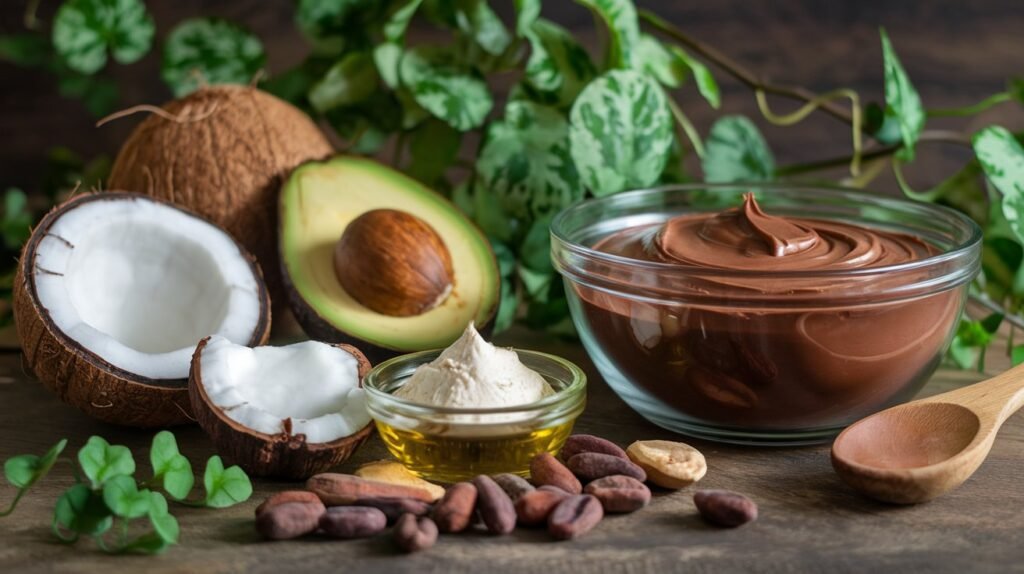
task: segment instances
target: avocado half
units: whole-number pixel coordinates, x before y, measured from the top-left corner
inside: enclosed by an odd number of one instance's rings
[[[472,320],[480,330],[487,330],[493,322],[500,299],[500,277],[494,254],[486,237],[453,203],[414,180],[375,161],[360,157],[340,156],[328,160],[308,162],[295,169],[282,187],[280,199],[280,244],[283,275],[292,310],[305,331],[312,338],[332,343],[349,343],[358,347],[374,363],[404,353],[444,347],[455,341]],[[343,287],[336,274],[334,259],[335,248],[350,222],[368,212],[382,209],[404,211],[427,223],[442,240],[450,253],[454,280],[449,295],[434,307],[420,314],[409,316],[392,316],[377,312],[359,303]]]

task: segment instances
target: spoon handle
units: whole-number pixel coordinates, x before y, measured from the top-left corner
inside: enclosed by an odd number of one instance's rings
[[[925,399],[930,402],[940,402],[961,404],[974,410],[978,415],[989,417],[995,423],[996,427],[1000,426],[1006,419],[1024,406],[1024,364],[1015,367],[985,381]]]

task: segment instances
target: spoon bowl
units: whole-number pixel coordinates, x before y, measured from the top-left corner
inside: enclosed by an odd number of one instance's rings
[[[870,416],[849,427],[838,436],[832,447],[833,468],[845,482],[862,493],[881,501],[904,504],[925,502],[956,488],[974,473],[989,453],[998,430],[1004,421],[1024,404],[1024,369],[1017,367],[992,379],[937,396],[893,407]]]

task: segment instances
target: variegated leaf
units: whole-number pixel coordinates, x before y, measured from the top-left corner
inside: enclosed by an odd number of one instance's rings
[[[570,131],[571,153],[582,181],[596,195],[605,195],[631,188],[649,185],[657,181],[664,168],[672,141],[672,120],[661,87],[649,77],[641,73],[627,70],[613,70],[603,75],[587,86],[577,99],[570,114]]]
[[[489,128],[486,141],[477,164],[477,171],[487,192],[494,194],[505,211],[519,218],[531,219],[554,213],[583,196],[583,189],[569,150],[569,128],[565,117],[556,109],[525,101],[513,101],[507,106],[503,120],[495,122]]]
[[[430,113],[460,131],[465,131],[478,127],[483,123],[493,104],[489,90],[485,82],[477,75],[454,65],[447,53],[438,48],[418,47],[405,52],[400,62],[399,73],[402,84],[407,87],[417,103]]]

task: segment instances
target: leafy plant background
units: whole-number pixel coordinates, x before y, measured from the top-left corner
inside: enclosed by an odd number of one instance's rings
[[[547,258],[546,227],[554,211],[576,199],[644,185],[691,180],[788,179],[840,183],[949,204],[973,216],[987,228],[985,274],[975,292],[1016,314],[1024,294],[1024,235],[1017,217],[1024,182],[1015,134],[1021,127],[1019,63],[1013,44],[1024,18],[1013,2],[922,2],[893,7],[888,3],[763,2],[663,3],[595,0],[540,2],[453,0],[223,2],[212,9],[198,2],[144,3],[139,0],[68,0],[5,4],[0,49],[3,69],[33,81],[6,98],[21,105],[41,91],[62,95],[47,113],[29,116],[47,125],[20,124],[28,143],[2,159],[38,167],[33,174],[17,168],[4,202],[4,243],[9,260],[38,212],[79,183],[86,188],[99,182],[131,121],[91,130],[89,117],[138,103],[157,103],[207,82],[254,82],[307,110],[334,134],[341,150],[376,155],[451,196],[491,237],[501,261],[506,294],[500,328],[517,319],[532,327],[571,335],[564,295]],[[963,322],[950,356],[962,366],[983,363],[984,350],[1002,319],[1001,311],[983,320]],[[688,38],[700,38],[722,57],[689,44]],[[53,146],[65,132],[74,149]],[[877,24],[889,30],[880,40]]]

